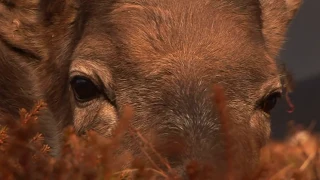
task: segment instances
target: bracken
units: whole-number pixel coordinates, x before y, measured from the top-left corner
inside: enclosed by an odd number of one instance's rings
[[[116,151],[118,142],[121,138],[123,132],[127,130],[131,132],[132,136],[137,136],[141,144],[142,149],[146,148],[153,149],[151,146],[137,130],[129,126],[129,121],[132,115],[132,108],[126,108],[120,124],[114,132],[114,136],[110,140],[100,136],[96,133],[92,131],[88,132],[83,136],[77,136],[71,127],[65,129],[63,150],[60,157],[54,158],[49,155],[50,148],[44,144],[43,138],[39,131],[39,127],[37,123],[37,115],[46,105],[42,102],[38,102],[30,112],[23,110],[20,111],[21,118],[19,122],[8,115],[1,118],[0,135],[0,179],[67,179],[71,178],[80,179],[153,179],[159,177],[167,179],[180,179],[174,172],[166,173],[159,168],[155,167],[147,167],[141,160],[135,159],[132,164],[132,168],[120,171],[117,164],[132,158],[130,154],[126,154],[115,160],[113,159],[112,154]],[[252,179],[285,179],[308,180],[319,179],[320,175],[320,167],[319,148],[320,140],[319,136],[306,129],[301,129],[295,128],[285,142],[278,142],[272,141],[261,150],[261,163]],[[210,171],[197,162],[192,162],[186,168],[190,179],[205,179],[206,171]],[[227,179],[233,179],[231,172]],[[162,163],[167,164],[164,158]],[[148,156],[147,149],[144,154]],[[168,164],[166,168],[171,168]],[[232,156],[230,160],[232,164]],[[150,161],[153,161],[150,156]],[[157,157],[161,158],[159,154]]]

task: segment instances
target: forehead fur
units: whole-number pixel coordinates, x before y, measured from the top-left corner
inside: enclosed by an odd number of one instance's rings
[[[137,59],[144,60],[150,59],[150,56],[161,56],[178,52],[189,53],[195,55],[205,51],[215,51],[217,57],[221,49],[228,52],[229,55],[236,52],[241,46],[256,43],[261,43],[262,39],[260,28],[259,4],[246,1],[189,1],[181,0],[169,1],[171,0],[155,1],[150,1],[119,1],[111,6],[111,12],[106,15],[106,19],[111,19],[108,23],[112,29],[112,36],[120,38],[114,38],[117,44],[123,45],[130,50],[132,56],[137,56]],[[104,16],[100,13],[97,13],[95,19],[99,17]],[[257,14],[257,16],[252,16],[252,14]],[[147,54],[147,58],[142,56]],[[225,58],[226,54],[221,55]],[[101,20],[98,26],[102,24]]]
[[[136,66],[140,66],[140,71],[148,71],[147,74],[158,73],[162,70],[168,70],[172,69],[176,71],[183,67],[186,72],[191,68],[200,70],[194,74],[200,76],[202,71],[213,76],[214,69],[224,69],[230,77],[233,70],[233,76],[240,76],[244,79],[252,79],[253,75],[259,77],[262,82],[272,76],[276,75],[275,63],[271,58],[267,58],[264,49],[264,42],[261,30],[260,8],[259,1],[213,1],[207,0],[197,1],[175,0],[176,1],[166,0],[158,1],[156,0],[141,1],[117,1],[106,7],[96,1],[88,6],[96,11],[91,11],[86,33],[89,34],[103,34],[112,41],[124,61],[136,62]],[[130,73],[134,72],[131,63],[128,70]],[[270,71],[261,71],[267,67]]]

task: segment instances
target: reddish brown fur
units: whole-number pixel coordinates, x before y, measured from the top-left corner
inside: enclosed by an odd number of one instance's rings
[[[174,168],[184,175],[184,166],[190,161],[195,160],[206,163],[213,167],[216,174],[224,169],[225,159],[221,158],[224,151],[217,112],[213,108],[211,88],[213,84],[221,84],[226,91],[233,127],[231,131],[232,137],[236,139],[233,150],[235,155],[234,168],[240,172],[239,177],[250,174],[256,165],[260,148],[266,143],[270,132],[269,117],[256,107],[257,103],[271,92],[281,88],[280,77],[275,60],[282,45],[288,24],[299,6],[299,0],[219,0],[215,1],[205,0],[192,1],[186,0],[138,0],[134,1],[116,0],[112,1],[94,0],[55,0],[47,1],[43,0],[36,8],[39,34],[27,29],[30,34],[22,34],[20,39],[11,38],[5,30],[0,31],[4,39],[20,48],[30,50],[34,56],[41,60],[39,69],[35,70],[40,74],[40,85],[50,109],[59,123],[59,129],[73,123],[79,134],[89,129],[93,129],[106,136],[110,136],[110,130],[114,128],[119,113],[125,104],[129,104],[135,109],[135,117],[131,123],[145,135],[153,133],[157,142],[156,147],[170,146],[181,142],[185,148],[177,154],[173,155],[162,152]],[[80,104],[75,100],[68,81],[79,72],[98,84],[103,91],[101,96],[86,104]],[[134,141],[127,136],[123,146],[138,156],[142,154]],[[26,42],[37,42],[30,45],[26,46]]]
[[[20,119],[19,111],[22,107],[28,110],[31,110],[36,101],[41,99],[41,95],[40,91],[37,87],[37,79],[33,70],[33,65],[27,62],[29,60],[29,56],[24,53],[20,54],[21,50],[14,49],[9,45],[2,42],[1,40],[0,45],[0,70],[1,74],[0,79],[0,123],[7,117],[5,116],[10,116],[14,119]],[[42,127],[41,131],[46,139],[46,143],[50,144],[53,148],[52,149],[52,154],[57,154],[58,152],[59,143],[58,143],[56,123],[53,118],[51,112],[48,110],[43,110],[39,116],[40,122],[41,127]]]
[[[37,22],[36,10],[37,4],[24,3],[24,1],[14,3],[7,1],[0,4],[0,22],[2,25],[0,28],[0,70],[1,74],[0,79],[0,122],[10,116],[14,119],[20,119],[19,109],[24,108],[29,111],[37,101],[43,98],[41,91],[38,86],[38,82],[39,80],[35,71],[41,59],[45,58],[45,48],[43,47],[41,35],[41,26]],[[48,110],[43,110],[39,116],[40,122],[42,128],[41,132],[43,133],[47,143],[51,145],[53,154],[57,154],[59,146],[56,123],[53,118],[51,112]]]

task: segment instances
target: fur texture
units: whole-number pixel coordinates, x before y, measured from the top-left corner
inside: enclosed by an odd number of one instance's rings
[[[275,92],[281,92],[280,74],[277,68],[276,59],[283,43],[288,25],[300,4],[300,0],[219,0],[215,1],[211,0],[135,0],[131,1],[123,0],[41,0],[37,5],[33,13],[37,14],[36,23],[26,27],[39,27],[39,32],[26,28],[17,38],[11,38],[8,29],[0,28],[1,35],[6,43],[18,48],[40,60],[35,71],[39,76],[39,86],[58,124],[59,130],[72,123],[79,133],[92,129],[108,137],[117,123],[119,115],[126,104],[133,106],[135,115],[132,124],[146,136],[153,137],[154,145],[169,161],[171,165],[183,175],[186,172],[182,169],[188,162],[195,160],[206,163],[212,167],[214,173],[224,173],[226,161],[222,156],[225,151],[223,142],[219,117],[212,101],[212,84],[220,84],[225,88],[228,99],[227,103],[232,121],[231,135],[234,141],[233,152],[235,156],[234,168],[238,171],[240,177],[249,175],[257,165],[260,148],[267,142],[270,132],[269,116],[258,105]],[[99,88],[99,96],[87,103],[77,102],[69,82],[76,76],[82,76],[91,80]],[[130,151],[137,156],[142,156],[138,145],[128,135],[123,142],[123,148]],[[176,144],[183,145],[184,149],[175,154],[161,151],[161,147],[170,146]],[[19,8],[11,1],[2,1],[1,8],[6,10]],[[15,28],[10,22],[13,15],[8,15],[6,27]]]
[[[24,3],[24,1],[1,1],[0,8],[0,21],[2,25],[0,28],[0,107],[0,121],[6,118],[6,116],[10,116],[14,119],[20,119],[19,111],[22,107],[29,111],[32,110],[31,109],[37,101],[44,98],[38,85],[39,80],[36,71],[40,61],[46,57],[45,49],[42,42],[42,30],[38,20],[37,3],[34,4]],[[45,142],[51,146],[53,155],[57,155],[59,148],[59,142],[57,125],[50,110],[46,109],[39,114],[39,118],[41,129],[41,131],[45,138]]]

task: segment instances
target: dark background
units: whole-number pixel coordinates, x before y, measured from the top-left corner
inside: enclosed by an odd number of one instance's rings
[[[305,0],[298,14],[292,22],[287,35],[287,41],[280,56],[280,61],[285,63],[287,67],[294,77],[296,87],[293,93],[289,94],[295,106],[295,109],[293,113],[286,112],[289,108],[284,99],[280,100],[279,103],[272,113],[272,138],[283,138],[288,130],[287,125],[290,120],[292,120],[307,127],[314,121],[316,122],[315,130],[320,132],[320,0]]]

